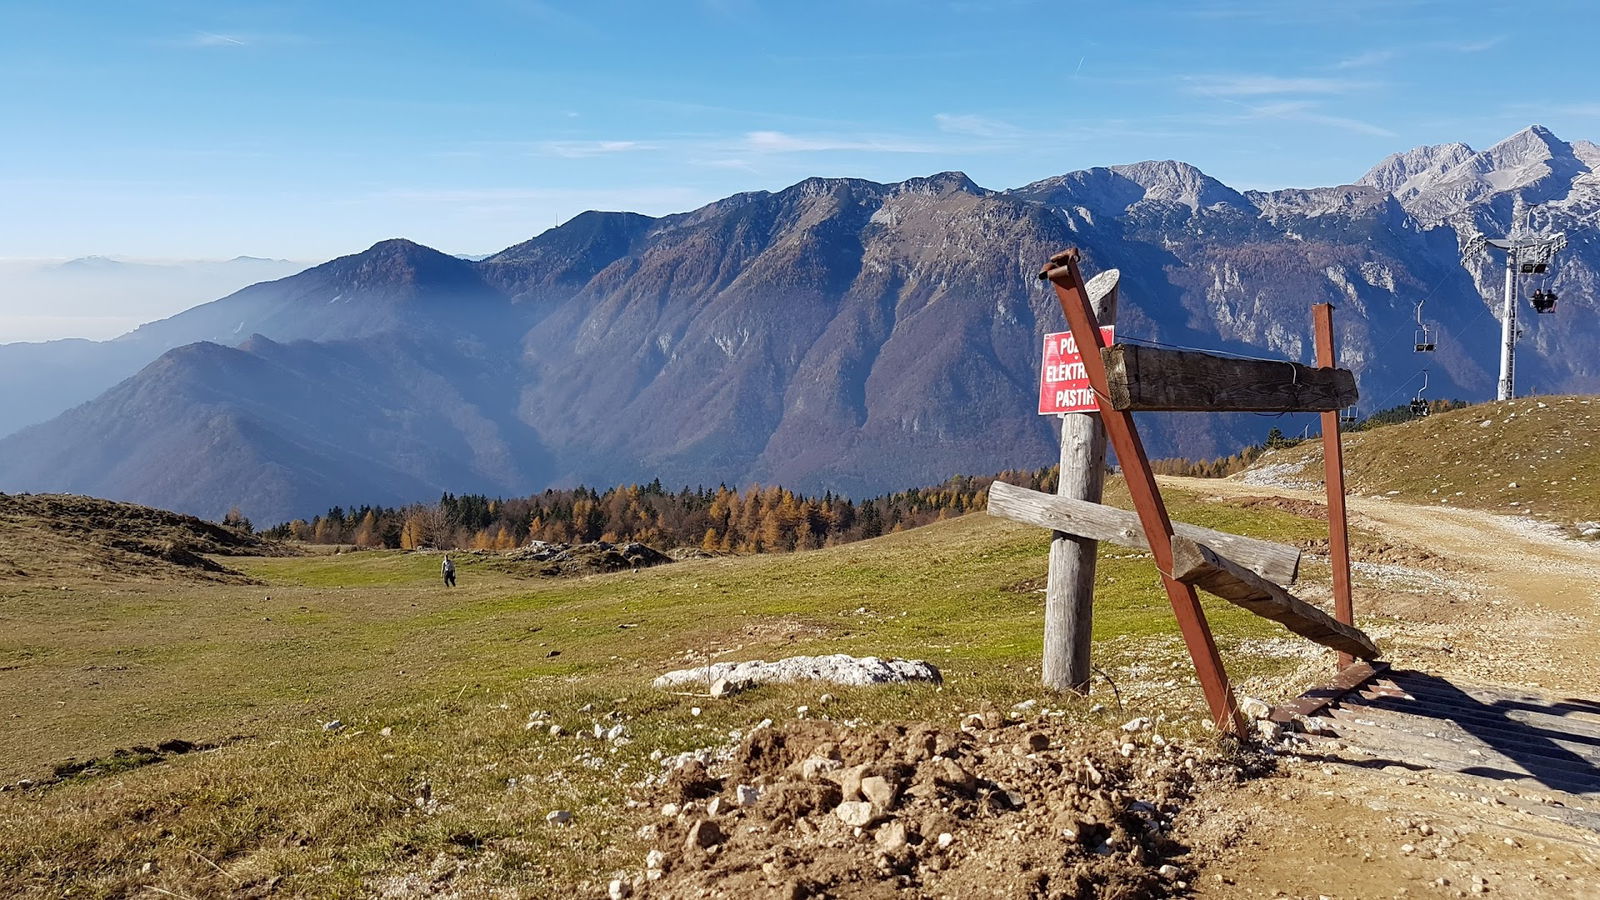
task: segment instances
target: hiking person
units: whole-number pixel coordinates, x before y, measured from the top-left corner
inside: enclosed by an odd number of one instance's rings
[[[442,572],[445,586],[450,587],[454,587],[456,583],[455,574],[455,566],[447,554],[442,562]]]

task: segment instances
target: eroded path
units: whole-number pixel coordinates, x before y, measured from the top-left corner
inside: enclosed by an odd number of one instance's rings
[[[1600,803],[1531,782],[1500,782],[1430,768],[1391,752],[1373,753],[1353,727],[1350,736],[1291,760],[1286,777],[1253,783],[1208,811],[1217,829],[1236,829],[1237,836],[1211,867],[1201,892],[1210,896],[1381,897],[1498,893],[1519,897],[1600,897]],[[1351,525],[1419,550],[1417,567],[1357,565],[1357,617],[1368,617],[1394,665],[1435,683],[1483,686],[1542,697],[1600,699],[1600,545],[1571,541],[1529,520],[1465,509],[1404,503],[1384,498],[1351,497]],[[1320,504],[1321,492],[1229,481],[1174,478],[1165,482],[1200,494],[1228,498],[1275,497]],[[1587,723],[1560,737],[1587,740]],[[1425,736],[1448,735],[1456,723],[1444,722]],[[1364,736],[1368,743],[1382,743],[1379,733]]]

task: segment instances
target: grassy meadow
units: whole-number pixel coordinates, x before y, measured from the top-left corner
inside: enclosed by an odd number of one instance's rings
[[[60,780],[0,794],[0,894],[27,896],[333,896],[424,893],[440,886],[532,896],[599,884],[614,870],[639,865],[645,843],[634,834],[650,813],[630,806],[628,785],[660,767],[648,754],[720,745],[764,718],[794,718],[797,706],[844,720],[953,719],[964,710],[1033,698],[1083,717],[1168,716],[1171,730],[1199,733],[1203,707],[1164,595],[1147,556],[1103,546],[1097,586],[1095,659],[1104,674],[1088,699],[1046,697],[1037,684],[1047,533],[979,514],[856,544],[787,555],[695,559],[648,570],[567,580],[519,576],[482,557],[458,555],[459,588],[441,587],[438,555],[390,551],[225,561],[263,584],[73,581],[0,583],[0,782]],[[770,686],[723,701],[650,688],[655,674],[700,663],[835,652],[928,659],[943,669],[945,685],[841,689],[814,685]],[[1280,691],[1306,659],[1258,650],[1287,634],[1274,624],[1208,598],[1207,611],[1232,674],[1245,690]],[[1174,517],[1223,530],[1283,540],[1322,537],[1325,525],[1276,510],[1239,508],[1174,495]],[[130,752],[176,738],[208,747],[182,755]],[[628,741],[613,743],[584,737],[596,726],[625,725]],[[574,812],[570,828],[545,824],[555,808]]]

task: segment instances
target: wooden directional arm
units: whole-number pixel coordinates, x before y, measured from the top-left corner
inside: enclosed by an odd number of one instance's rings
[[[1365,660],[1376,659],[1380,654],[1378,648],[1364,632],[1333,617],[1204,545],[1184,537],[1175,537],[1173,544],[1173,576],[1179,581],[1197,586],[1256,614],[1279,622],[1291,631],[1315,642]]]

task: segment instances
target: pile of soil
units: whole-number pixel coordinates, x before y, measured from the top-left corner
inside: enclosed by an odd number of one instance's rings
[[[114,576],[138,580],[197,579],[233,583],[252,583],[250,579],[207,556],[293,556],[296,550],[242,530],[164,510],[76,495],[0,494],[0,581],[59,577]]]
[[[672,558],[649,546],[636,542],[617,544],[601,541],[577,544],[535,541],[526,546],[503,554],[496,562],[496,568],[518,575],[568,577],[640,569],[673,562]]]
[[[660,783],[649,801],[663,805],[664,822],[653,827],[655,848],[628,885],[647,897],[957,897],[1122,898],[1167,896],[1187,892],[1195,874],[1179,815],[1203,783],[1237,781],[1270,767],[1270,757],[1178,745],[1136,722],[1134,732],[1087,730],[1044,718],[1009,723],[993,710],[968,717],[960,730],[923,723],[850,729],[831,722],[801,721],[751,732],[722,771],[690,758]]]

